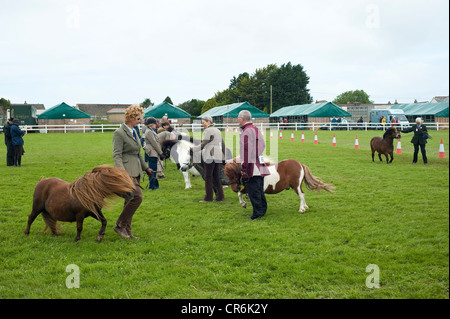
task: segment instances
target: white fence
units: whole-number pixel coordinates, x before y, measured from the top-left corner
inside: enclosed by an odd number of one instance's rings
[[[377,123],[349,123],[345,124],[319,123],[262,123],[260,124],[255,124],[262,130],[309,130],[348,130],[385,130],[391,126],[388,124],[384,126]],[[42,133],[55,132],[65,133],[76,132],[88,133],[91,132],[112,132],[119,128],[121,124],[81,124],[79,125],[43,125],[25,126],[21,128],[28,132],[38,132]],[[175,123],[173,125],[176,130],[180,130],[197,131],[202,129],[201,124],[187,124],[180,126]],[[449,130],[449,123],[439,123],[423,123],[431,130]],[[239,127],[236,123],[231,124],[216,124],[216,127],[221,130],[234,130]],[[396,127],[403,128],[406,126],[400,126],[400,124],[396,124]]]

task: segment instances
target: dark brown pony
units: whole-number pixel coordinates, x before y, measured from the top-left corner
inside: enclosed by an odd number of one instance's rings
[[[372,161],[374,161],[374,155],[377,150],[380,161],[382,161],[381,155],[384,154],[386,158],[387,164],[391,163],[393,160],[393,149],[394,151],[393,140],[395,138],[399,138],[400,136],[397,131],[395,127],[391,127],[387,129],[382,138],[377,136],[378,137],[373,137],[370,143],[371,148],[372,152]],[[388,156],[388,155],[390,155],[390,162]]]
[[[299,212],[304,212],[309,208],[306,204],[305,197],[302,187],[303,181],[309,190],[314,190],[320,193],[321,189],[333,193],[334,186],[326,184],[316,177],[312,175],[309,167],[293,159],[287,159],[276,164],[268,164],[270,175],[264,177],[264,192],[267,194],[276,194],[284,190],[287,190],[291,188],[296,192],[300,199],[300,203]],[[241,195],[248,192],[243,184],[241,173],[241,166],[234,158],[233,162],[227,163],[224,170],[230,182],[231,187],[233,191],[238,193],[239,199],[242,206],[246,209],[246,204]]]
[[[50,178],[44,179],[38,182],[34,191],[32,211],[28,218],[28,223],[27,227],[24,231],[25,234],[29,234],[31,225],[37,216],[41,213],[46,224],[46,228],[49,227],[53,234],[57,236],[57,221],[70,222],[77,221],[77,234],[75,241],[80,240],[80,235],[82,230],[83,222],[86,217],[91,216],[100,221],[102,225],[97,238],[98,242],[102,240],[104,235],[107,222],[101,210],[105,203],[105,199],[117,196],[130,200],[133,198],[133,192],[135,185],[127,172],[123,169],[107,165],[102,165],[95,168],[80,178],[71,183],[69,183],[58,178]]]

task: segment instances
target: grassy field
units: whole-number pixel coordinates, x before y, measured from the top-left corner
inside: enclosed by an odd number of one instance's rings
[[[133,219],[133,232],[139,240],[122,239],[112,229],[123,205],[123,199],[114,200],[104,212],[108,222],[105,238],[100,244],[95,241],[101,223],[91,218],[86,219],[80,242],[75,243],[76,224],[62,224],[63,232],[58,238],[40,231],[45,227],[41,215],[36,219],[28,236],[22,234],[31,208],[34,187],[41,177],[59,177],[70,182],[99,164],[112,164],[112,133],[30,134],[25,136],[25,154],[22,168],[6,167],[5,146],[0,153],[0,172],[2,179],[0,186],[0,298],[322,298],[449,298],[449,159],[438,159],[439,141],[443,138],[448,158],[448,131],[431,132],[433,138],[427,145],[429,164],[423,165],[420,157],[418,164],[412,165],[411,133],[402,137],[402,155],[396,155],[392,164],[371,161],[369,142],[372,137],[383,133],[374,131],[336,132],[337,147],[331,147],[333,132],[318,131],[319,145],[313,145],[314,132],[305,131],[306,143],[300,143],[301,131],[295,132],[295,142],[290,141],[290,131],[285,131],[284,138],[279,144],[279,159],[294,158],[309,166],[313,174],[337,187],[335,194],[306,191],[306,201],[310,208],[305,214],[298,213],[299,201],[293,190],[267,196],[269,208],[266,217],[250,222],[251,204],[247,210],[240,207],[237,196],[229,188],[225,190],[226,202],[199,204],[204,194],[204,182],[199,178],[192,178],[193,189],[185,190],[183,177],[172,162],[167,164],[166,179],[160,181],[160,190],[144,192],[144,201]],[[66,288],[66,266],[76,264],[80,270],[80,289]],[[365,269],[370,263],[379,266],[380,288],[368,289],[365,279],[372,274]],[[354,149],[355,134],[359,135],[360,150]]]

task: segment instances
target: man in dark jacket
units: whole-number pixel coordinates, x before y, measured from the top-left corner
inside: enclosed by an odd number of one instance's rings
[[[414,136],[412,138],[411,143],[413,143],[414,147],[413,164],[417,163],[419,147],[421,151],[423,159],[424,164],[427,164],[427,159],[425,146],[427,142],[426,139],[429,138],[426,126],[423,125],[423,121],[420,117],[416,119],[416,124],[411,127],[405,129],[400,132],[405,133],[414,132]]]
[[[262,134],[259,130],[251,121],[251,112],[244,110],[239,113],[238,118],[239,124],[242,130],[240,138],[240,152],[241,172],[244,181],[247,181],[246,187],[253,207],[253,213],[250,219],[253,220],[264,216],[267,210],[267,204],[264,192],[264,176],[270,175],[269,170],[265,164],[262,155],[265,148],[265,143]]]
[[[11,131],[11,126],[13,122],[13,118],[10,118],[6,123],[3,128],[3,132],[5,137],[5,144],[7,148],[7,166],[14,166],[14,148],[12,144]]]

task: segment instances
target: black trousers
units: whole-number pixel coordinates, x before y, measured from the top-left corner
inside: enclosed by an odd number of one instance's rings
[[[213,201],[214,189],[216,190],[216,201],[222,201],[225,199],[222,185],[220,179],[220,172],[222,164],[220,163],[215,163],[214,161],[208,164],[205,161],[204,166],[205,177],[204,175],[205,183],[205,194],[204,201]]]
[[[14,156],[15,152],[14,147],[11,140],[5,142],[7,149],[7,166],[13,166],[14,164]]]
[[[425,146],[426,146],[425,144],[414,144],[414,148],[413,163],[416,163],[418,159],[418,157],[419,145],[420,145],[420,148],[424,164],[425,163],[427,163],[427,159]]]
[[[261,217],[265,215],[267,210],[267,204],[264,192],[264,181],[263,177],[259,176],[254,176],[249,179],[247,184],[245,185],[247,189],[248,195],[251,201],[253,208],[253,214],[251,217],[252,219]]]

